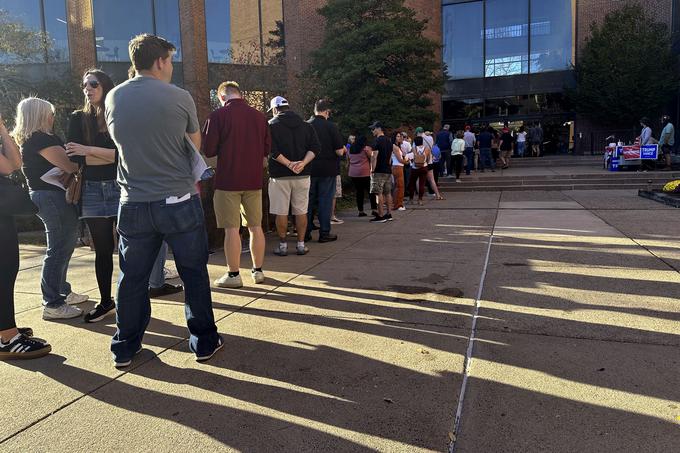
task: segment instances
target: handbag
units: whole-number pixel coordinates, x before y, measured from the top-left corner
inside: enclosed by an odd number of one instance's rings
[[[0,213],[4,215],[14,216],[35,215],[38,211],[36,205],[32,202],[26,189],[21,183],[15,181],[7,176],[0,176]]]
[[[67,204],[75,205],[79,203],[81,198],[82,190],[82,166],[75,172],[70,175],[66,182],[66,189],[65,196]]]

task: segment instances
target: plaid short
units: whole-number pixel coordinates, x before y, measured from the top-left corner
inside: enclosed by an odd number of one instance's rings
[[[386,195],[390,195],[392,191],[392,175],[384,173],[374,173],[371,175],[370,192],[371,194]]]

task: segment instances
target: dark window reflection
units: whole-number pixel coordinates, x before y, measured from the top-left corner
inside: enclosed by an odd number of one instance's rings
[[[9,43],[17,49],[17,53],[0,53],[0,62],[6,64],[26,62],[36,63],[41,62],[66,62],[69,58],[65,0],[0,0],[0,18],[2,22],[21,25],[28,31],[37,33],[33,40],[21,39],[23,35],[15,34],[10,34],[10,38],[18,41]],[[47,34],[46,47],[40,36],[43,32]],[[44,30],[41,13],[44,8]]]
[[[212,63],[231,63],[231,31],[230,0],[205,0],[206,31],[207,39],[208,61]]]
[[[532,2],[531,9],[531,20],[532,24],[531,33],[531,72],[540,72],[569,69],[572,61],[572,8],[570,0],[542,0]]]
[[[444,62],[447,66],[447,72],[450,78],[457,79],[483,77],[483,6],[481,1],[476,2],[448,5],[443,8],[442,16],[444,43]]]
[[[177,49],[174,60],[182,61],[178,0],[93,0],[97,58],[100,62],[129,62],[128,45],[130,39],[139,34],[146,33],[159,35],[173,43]]]
[[[529,32],[528,17],[528,0],[521,0],[510,2],[506,0],[486,0],[486,27],[485,31],[486,43],[485,72],[486,77],[503,76],[528,73],[528,36]]]

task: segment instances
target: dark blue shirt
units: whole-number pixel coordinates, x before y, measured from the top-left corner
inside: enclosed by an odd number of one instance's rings
[[[436,143],[440,150],[445,151],[451,150],[451,135],[449,131],[445,130],[441,130],[436,136]]]
[[[480,150],[481,149],[490,149],[492,144],[493,135],[489,132],[488,131],[484,131],[479,135],[478,140]]]

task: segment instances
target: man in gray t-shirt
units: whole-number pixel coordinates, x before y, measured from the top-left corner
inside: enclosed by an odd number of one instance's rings
[[[199,361],[209,360],[224,344],[215,326],[207,268],[208,248],[203,212],[192,172],[192,151],[189,140],[200,150],[200,132],[194,103],[188,92],[170,84],[172,76],[172,57],[176,48],[164,39],[151,35],[140,35],[129,41],[130,58],[138,76],[113,89],[106,97],[106,119],[109,131],[119,151],[118,181],[122,189],[118,218],[118,230],[120,234],[120,274],[116,299],[117,313],[117,328],[111,347],[116,367],[122,368],[130,365],[135,354],[141,351],[143,336],[150,319],[151,309],[148,288],[150,274],[163,239],[171,246],[180,276],[185,285],[186,318],[190,334],[189,347]]]
[[[191,165],[192,150],[187,146],[185,135],[199,133],[199,126],[194,101],[188,92],[171,84],[148,75],[138,75],[111,90],[106,99],[106,118],[109,130],[120,152],[118,171],[118,181],[121,187],[121,197],[122,201],[143,202],[163,200],[170,196],[194,195],[196,191]]]

